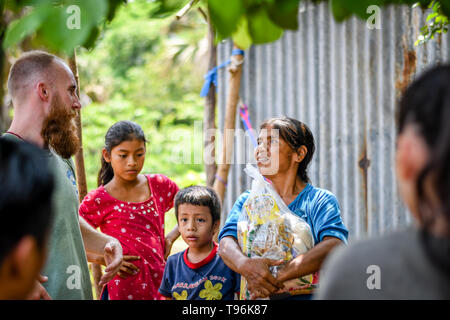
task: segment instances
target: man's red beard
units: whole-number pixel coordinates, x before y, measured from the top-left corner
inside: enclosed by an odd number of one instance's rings
[[[66,159],[74,155],[79,149],[80,145],[75,122],[75,112],[65,107],[62,102],[60,96],[55,96],[51,103],[49,115],[44,120],[41,134],[44,140],[44,147],[48,148],[50,146],[57,154]]]

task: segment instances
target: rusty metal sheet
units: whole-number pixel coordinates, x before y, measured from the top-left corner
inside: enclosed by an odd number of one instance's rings
[[[332,191],[339,200],[343,219],[350,232],[350,240],[370,235],[377,235],[410,224],[411,217],[399,198],[394,167],[395,143],[395,114],[396,104],[402,92],[416,75],[434,64],[448,61],[449,38],[445,35],[420,47],[414,45],[427,14],[418,8],[412,9],[406,6],[389,6],[381,10],[381,29],[368,29],[365,22],[354,17],[341,24],[335,22],[326,3],[302,2],[299,13],[299,31],[286,31],[281,39],[273,43],[251,47],[246,53],[241,86],[241,97],[248,106],[251,119],[255,128],[265,119],[276,116],[284,115],[296,118],[306,123],[311,129],[316,140],[316,153],[308,171],[313,184]],[[222,224],[235,200],[250,184],[243,170],[251,146],[241,137],[236,137],[235,162],[231,168],[222,217]],[[222,130],[228,77],[227,72],[224,68],[219,72],[218,99],[218,127]],[[230,41],[220,43],[218,50],[218,64],[229,59],[232,48]],[[237,128],[244,129],[237,117]]]

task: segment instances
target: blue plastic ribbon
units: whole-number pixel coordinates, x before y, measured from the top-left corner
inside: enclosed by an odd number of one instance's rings
[[[215,67],[206,73],[204,77],[205,81],[200,94],[201,97],[205,97],[208,93],[212,82],[215,86],[217,91],[217,71],[231,63],[231,59]],[[234,49],[233,48],[231,56],[238,55],[244,55],[244,51],[240,49]]]

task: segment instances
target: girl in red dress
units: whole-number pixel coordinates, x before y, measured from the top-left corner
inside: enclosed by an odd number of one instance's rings
[[[79,210],[80,215],[95,228],[99,227],[102,232],[118,239],[123,247],[124,261],[121,269],[116,277],[107,284],[107,291],[111,300],[138,300],[159,299],[163,297],[157,292],[162,279],[166,259],[169,254],[173,242],[178,238],[179,234],[177,226],[165,237],[164,226],[164,214],[173,207],[173,200],[178,190],[177,185],[164,175],[158,174],[145,175],[140,173],[144,164],[146,148],[146,140],[141,127],[130,121],[120,121],[113,125],[108,131],[105,137],[105,146],[102,151],[102,167],[98,176],[98,188],[88,193],[81,204]],[[102,263],[100,256],[98,261]]]

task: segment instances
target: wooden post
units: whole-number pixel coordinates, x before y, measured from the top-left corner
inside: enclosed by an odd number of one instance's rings
[[[214,188],[220,197],[222,204],[224,198],[230,165],[232,160],[234,141],[234,134],[236,118],[237,106],[239,99],[239,94],[242,71],[242,63],[244,58],[243,55],[235,55],[233,58],[235,62],[232,61],[230,68],[229,88],[226,106],[225,121],[224,126],[222,150],[216,178],[214,184]],[[239,49],[235,45],[233,49]]]
[[[215,119],[216,111],[215,113],[216,101],[216,88],[212,82],[205,100],[204,113],[204,151],[206,156],[204,165],[206,176],[206,185],[212,187],[214,183],[217,166],[215,162],[215,132],[216,128]],[[209,52],[208,70],[213,69],[217,63],[217,47],[214,43],[215,35],[214,28],[208,20],[208,54]]]
[[[80,148],[75,155],[75,159],[76,175],[77,182],[79,195],[79,200],[81,204],[82,199],[83,200],[87,193],[87,186],[85,169],[84,162],[82,140],[82,129],[81,114],[81,110],[77,110],[76,123],[77,129],[77,133],[80,143]],[[80,92],[79,77],[76,58],[76,54],[75,49],[73,55],[69,60],[69,66],[75,78],[77,85],[77,96],[80,97]]]
[[[182,8],[175,16],[177,20],[180,20],[198,1],[199,3],[199,0],[192,0]]]
[[[3,86],[5,66],[7,61],[6,60],[6,53],[2,45],[0,48],[0,78],[2,82],[0,86],[0,135],[8,128],[8,119],[7,106],[3,104],[4,98],[4,86]],[[2,44],[5,37],[6,27],[7,29],[7,23],[5,15],[5,8],[6,2],[2,1],[0,3],[0,40]]]
[[[81,204],[82,199],[83,200],[87,193],[87,185],[86,176],[83,153],[82,138],[82,131],[81,110],[78,110],[76,119],[77,133],[80,143],[80,148],[75,155],[76,178],[77,182],[79,195],[79,200]],[[102,288],[98,286],[98,284],[102,276],[101,266],[97,264],[91,263],[91,267],[93,275],[94,281],[94,286],[96,294],[98,300],[100,297]],[[80,97],[80,89],[78,69],[77,65],[76,56],[76,51],[74,48],[73,56],[69,58],[69,66],[75,78],[77,86],[77,96]]]

